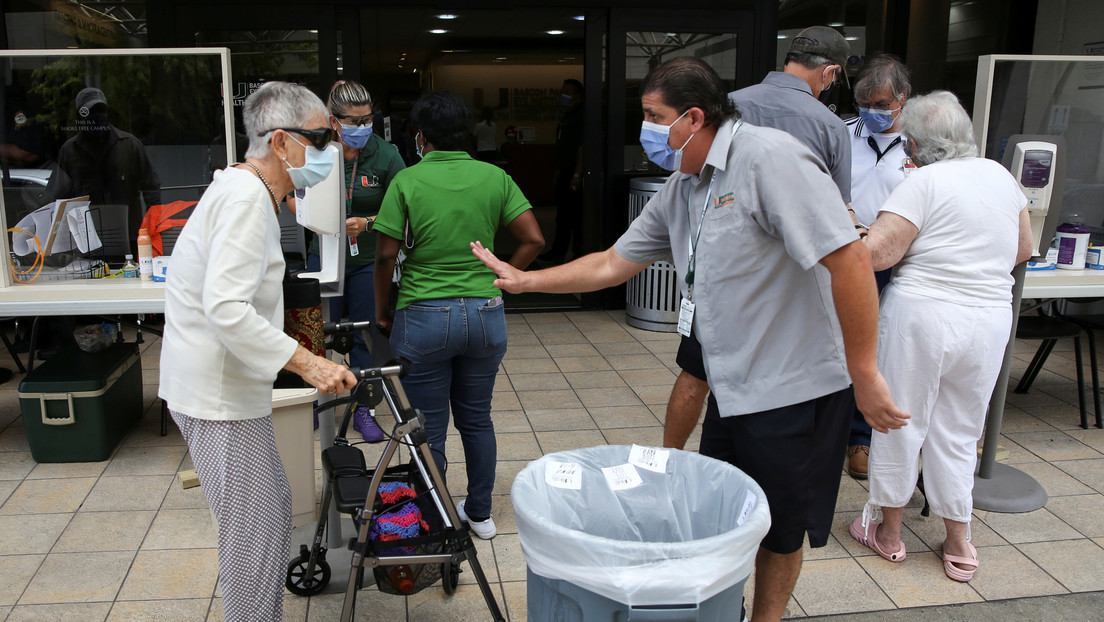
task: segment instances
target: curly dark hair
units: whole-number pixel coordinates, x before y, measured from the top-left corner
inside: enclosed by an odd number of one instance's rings
[[[415,103],[411,112],[411,122],[414,128],[422,132],[426,142],[431,143],[436,150],[449,151],[462,151],[466,149],[470,141],[468,130],[470,119],[470,112],[465,101],[455,94],[445,90],[435,90],[423,94]]]

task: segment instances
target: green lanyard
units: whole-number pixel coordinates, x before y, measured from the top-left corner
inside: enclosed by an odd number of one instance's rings
[[[714,169],[707,191],[695,234],[690,235],[689,231],[693,226],[691,206],[692,189],[688,194],[687,207],[689,245],[688,269],[685,278],[688,288],[687,300],[692,300],[692,295],[695,276],[696,262],[696,249],[711,197],[712,188],[716,178],[716,170]],[[733,137],[742,124],[742,120],[736,120],[732,132]]]

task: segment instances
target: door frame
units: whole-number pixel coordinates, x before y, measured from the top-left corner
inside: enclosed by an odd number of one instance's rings
[[[590,251],[607,249],[626,230],[628,222],[627,192],[623,172],[626,123],[622,113],[626,105],[626,52],[624,43],[627,32],[635,31],[733,33],[737,35],[737,60],[735,83],[737,88],[753,84],[773,68],[776,39],[777,4],[770,10],[760,2],[750,7],[725,10],[651,9],[631,9],[615,8],[587,13],[585,72],[585,87],[588,94],[585,104],[586,127],[603,129],[588,132],[584,149],[587,170],[584,199],[584,247]],[[583,295],[583,306],[609,309],[622,308],[625,303],[624,287],[617,287]]]

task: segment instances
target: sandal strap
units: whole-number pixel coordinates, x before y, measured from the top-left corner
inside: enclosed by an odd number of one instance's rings
[[[946,562],[968,566],[969,566],[976,570],[979,566],[979,561],[975,558],[967,558],[959,556],[944,554],[942,559]],[[959,570],[969,571],[969,569],[960,568]]]

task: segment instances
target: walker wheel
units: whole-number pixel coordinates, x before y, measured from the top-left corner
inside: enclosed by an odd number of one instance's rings
[[[441,572],[442,584],[445,592],[448,596],[454,594],[457,588],[459,579],[458,575],[461,571],[459,565],[453,562],[447,562],[442,565]]]
[[[321,592],[328,584],[331,574],[330,565],[323,559],[317,559],[313,572],[308,575],[307,568],[309,561],[309,554],[302,554],[291,561],[288,566],[287,573],[286,586],[291,593],[301,596],[312,596]]]

